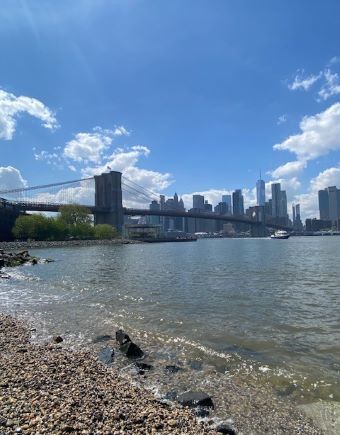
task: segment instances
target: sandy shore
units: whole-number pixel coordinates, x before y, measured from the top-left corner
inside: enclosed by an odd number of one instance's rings
[[[110,245],[134,244],[142,242],[125,239],[117,238],[118,239],[106,240],[79,240],[57,241],[26,241],[0,242],[0,249],[7,250],[18,250],[22,249],[43,248],[51,248],[70,247],[75,246],[79,247],[84,246]]]
[[[120,377],[117,371],[98,362],[94,356],[87,352],[74,352],[67,350],[56,344],[36,345],[29,342],[29,331],[21,322],[5,315],[0,315],[0,434],[20,433],[31,434],[62,434],[66,433],[89,434],[150,434],[156,432],[176,434],[210,434],[217,433],[206,423],[198,422],[191,411],[177,406],[170,406],[160,402],[149,392],[135,387],[126,380]]]

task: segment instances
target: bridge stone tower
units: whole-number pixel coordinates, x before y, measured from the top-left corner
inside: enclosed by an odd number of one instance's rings
[[[98,209],[94,215],[94,219],[95,225],[100,224],[109,224],[115,226],[118,232],[122,233],[123,224],[124,220],[123,215],[122,197],[121,178],[122,174],[120,172],[112,171],[111,172],[102,174],[94,177],[95,181],[95,205]]]
[[[263,206],[257,206],[255,207],[254,208],[253,219],[257,220],[260,223],[257,225],[252,225],[251,228],[251,236],[254,237],[264,237],[266,236],[265,217],[265,210]]]

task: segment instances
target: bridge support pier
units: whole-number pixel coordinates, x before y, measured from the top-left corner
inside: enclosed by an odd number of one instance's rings
[[[251,228],[251,236],[254,237],[265,237],[266,235],[266,230],[265,225],[266,224],[262,223],[258,225],[252,225]]]
[[[120,234],[123,228],[123,224],[124,220],[123,215],[122,197],[121,178],[122,174],[120,172],[112,171],[111,172],[102,174],[94,177],[95,181],[95,206],[104,210],[103,212],[96,212],[94,216],[94,221],[95,225],[100,224],[107,224],[115,226],[115,227]]]

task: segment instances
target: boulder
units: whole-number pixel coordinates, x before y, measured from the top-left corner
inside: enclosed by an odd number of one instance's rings
[[[121,345],[131,341],[130,337],[122,330],[120,329],[116,331],[116,338],[117,342]]]
[[[213,402],[211,398],[208,394],[201,392],[196,392],[190,391],[180,395],[177,397],[177,401],[183,406],[192,408],[201,407],[205,407],[214,408],[214,406]]]
[[[197,417],[201,418],[205,418],[209,416],[209,414],[210,414],[208,409],[201,407],[197,407],[194,412]]]
[[[150,364],[138,361],[136,362],[135,363],[135,364],[139,369],[145,371],[150,370],[154,367]]]
[[[165,367],[165,371],[169,373],[176,373],[183,369],[182,368],[178,366],[174,365],[168,365]]]
[[[122,344],[121,344],[119,348],[121,352],[125,354],[126,356],[127,357],[133,359],[142,358],[144,354],[140,347],[131,341],[129,341]]]
[[[114,351],[113,349],[109,347],[104,347],[106,348],[101,349],[98,354],[98,359],[103,363],[109,365],[107,364],[112,364],[112,363],[114,359]]]
[[[216,432],[225,434],[230,435],[236,435],[236,431],[233,429],[231,425],[227,423],[225,423],[218,425],[216,428]]]

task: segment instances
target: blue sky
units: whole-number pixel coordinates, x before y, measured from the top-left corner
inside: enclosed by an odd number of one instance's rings
[[[191,193],[202,192],[215,204],[223,192],[242,187],[248,204],[254,204],[254,186],[260,170],[270,190],[270,182],[279,180],[287,190],[289,201],[301,202],[303,217],[317,214],[317,189],[340,183],[340,3],[335,0],[285,0],[205,0],[148,1],[144,0],[85,0],[71,2],[67,0],[2,0],[0,14],[0,189],[26,184],[33,185],[76,178],[100,172],[108,165],[127,174],[129,178],[150,189],[170,195],[177,191],[189,206]]]

